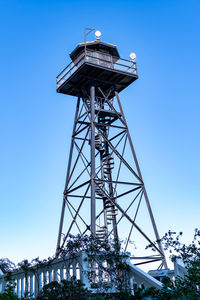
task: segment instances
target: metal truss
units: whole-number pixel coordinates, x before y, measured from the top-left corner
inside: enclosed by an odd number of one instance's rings
[[[108,238],[124,240],[124,250],[132,253],[137,265],[152,262],[160,261],[159,268],[167,267],[163,250],[161,244],[153,245],[154,254],[145,255],[142,251],[134,249],[133,240],[137,246],[141,244],[144,250],[145,245],[152,244],[155,239],[159,241],[159,236],[146,190],[123,110],[121,104],[118,93],[115,91],[115,97],[110,99],[111,90],[106,96],[99,86],[91,85],[89,92],[83,89],[77,100],[76,110],[71,143],[63,201],[57,245],[57,257],[71,234],[81,234],[79,235],[91,234],[103,240]],[[135,254],[139,251],[139,255]]]

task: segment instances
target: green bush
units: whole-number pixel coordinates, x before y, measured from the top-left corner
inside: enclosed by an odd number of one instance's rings
[[[37,300],[53,300],[57,299],[62,300],[68,300],[66,299],[73,300],[87,300],[90,294],[89,290],[86,288],[84,288],[84,286],[81,282],[80,280],[76,280],[73,276],[70,281],[64,280],[61,281],[61,283],[54,281],[44,286],[42,291],[37,298]]]

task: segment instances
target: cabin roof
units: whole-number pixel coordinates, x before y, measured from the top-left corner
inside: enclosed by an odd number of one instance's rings
[[[85,45],[87,49],[93,50],[106,52],[116,57],[120,57],[119,53],[117,49],[117,46],[112,44],[101,42],[100,40],[97,40],[88,42],[84,43],[79,43],[75,49],[70,53],[70,57],[73,61],[77,56],[85,47]]]

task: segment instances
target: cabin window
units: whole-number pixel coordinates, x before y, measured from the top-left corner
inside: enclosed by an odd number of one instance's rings
[[[113,68],[112,60],[112,56],[109,54],[104,53],[102,52],[92,51],[88,51],[87,54],[87,59],[86,57],[87,62],[91,63],[105,67],[109,68]]]

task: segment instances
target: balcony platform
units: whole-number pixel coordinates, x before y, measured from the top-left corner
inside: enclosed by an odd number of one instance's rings
[[[98,57],[93,57],[87,50],[87,53],[82,53],[79,58],[78,62],[74,63],[73,62],[69,65],[58,75],[57,80],[57,92],[69,95],[76,96],[80,96],[83,89],[89,92],[89,87],[93,81],[97,86],[101,86],[101,89],[106,96],[113,86],[113,91],[110,93],[109,98],[115,97],[114,96],[114,89],[118,92],[119,93],[128,86],[138,78],[136,64],[131,61],[121,59],[117,58],[117,62],[112,56],[112,61],[106,59],[102,59]],[[102,94],[96,89],[95,95],[102,97]]]

